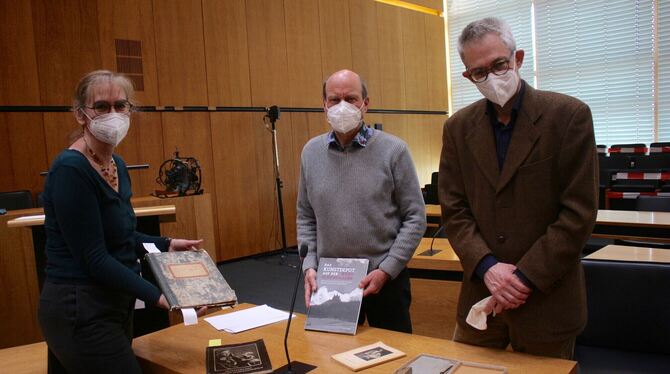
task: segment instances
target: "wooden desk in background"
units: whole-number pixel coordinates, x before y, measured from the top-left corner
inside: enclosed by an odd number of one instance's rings
[[[432,238],[423,238],[408,265],[411,276],[412,303],[410,309],[414,334],[444,339],[452,339],[456,321],[456,313],[462,278],[462,268],[459,259],[454,252],[448,240],[444,238],[436,238],[432,249],[441,251],[433,256],[422,256],[421,253],[429,249]]]
[[[616,261],[637,262],[670,263],[670,250],[665,249],[637,247],[633,246],[611,245],[607,245],[599,250],[583,258],[585,259],[592,260]]]
[[[329,357],[334,354],[381,341],[406,353],[405,357],[365,370],[365,373],[390,373],[419,354],[424,353],[468,361],[505,366],[511,374],[518,373],[576,373],[576,362],[471,346],[451,341],[373,328],[366,326],[359,326],[356,336],[309,331],[304,331],[305,315],[297,314],[292,323],[289,338],[289,351],[292,359],[317,366],[313,373],[345,373],[350,371]],[[222,339],[222,344],[243,343],[263,338],[274,370],[286,364],[283,342],[286,323],[277,323],[236,334],[230,334],[216,330],[201,318],[198,324],[190,326],[178,325],[137,338],[133,342],[133,348],[142,366],[145,373],[195,373],[200,374],[205,372],[205,351],[209,339]],[[251,306],[247,304],[238,306],[237,310]]]
[[[434,217],[441,218],[441,206],[437,204],[426,204],[426,216],[429,217]]]
[[[596,225],[593,231],[593,236],[596,237],[614,239],[648,241],[670,243],[670,212],[622,211],[624,210],[599,210],[597,216]]]

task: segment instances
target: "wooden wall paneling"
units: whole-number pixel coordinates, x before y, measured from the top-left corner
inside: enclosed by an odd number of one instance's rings
[[[431,173],[438,170],[441,147],[441,124],[442,116],[428,115],[413,115],[408,118],[407,132],[409,140],[408,143],[415,165],[421,186],[430,183]]]
[[[383,94],[382,100],[377,107],[385,109],[405,109],[404,56],[402,38],[402,29],[401,8],[380,3],[377,3],[377,19],[378,31],[381,90]]]
[[[424,17],[436,17],[427,15],[414,11],[402,9],[401,12],[402,36],[402,51],[403,51],[405,90],[405,104],[407,109],[426,109],[428,105],[429,95],[427,82],[430,76],[427,70],[427,54]]]
[[[249,55],[247,40],[246,0],[229,0],[225,1],[203,0],[204,37],[207,68],[208,96],[210,106],[251,106],[250,70]]]
[[[249,113],[231,113],[211,113],[213,153],[216,183],[216,195],[221,197],[215,200],[219,216],[218,220],[219,244],[219,261],[265,252],[273,248],[275,200],[274,179],[272,171],[272,154],[270,133],[265,129],[260,115]]]
[[[36,204],[36,195],[43,190],[44,182],[44,178],[38,174],[48,169],[45,145],[45,138],[42,115],[38,113],[3,113],[0,117],[0,122],[4,122],[7,126],[9,143],[10,157],[4,158],[2,163],[9,163],[13,165],[13,173],[9,179],[14,181],[12,190],[27,189],[33,191],[33,200]]]
[[[299,115],[302,113],[285,113],[277,123],[277,137],[280,167],[280,175],[283,183],[282,196],[285,224],[287,246],[292,246],[296,245],[296,220],[297,214],[296,209],[297,195],[300,171],[300,153],[304,144],[300,140],[295,134],[299,130],[295,128],[293,122],[295,117],[304,117]],[[278,219],[276,222],[279,232],[279,239],[281,244],[281,238],[280,223]],[[299,120],[299,129],[304,129],[304,124]]]
[[[153,4],[159,95],[159,104],[165,106],[187,106],[192,105],[201,106],[208,105],[208,96],[206,69],[201,0],[154,0]]]
[[[295,107],[322,107],[322,101],[321,97],[323,77],[321,58],[319,11],[319,4],[312,0],[285,0],[286,45],[287,49],[288,73],[288,105]]]
[[[412,1],[408,1],[408,2],[433,9],[442,11],[443,9],[443,5],[442,0],[410,0]]]
[[[215,168],[213,164],[211,130],[209,113],[203,112],[191,112],[173,113],[165,112],[161,113],[164,159],[172,158],[175,148],[179,150],[180,157],[193,157],[197,159],[201,169],[202,182],[201,187],[207,193],[211,194],[212,201],[217,201]],[[215,228],[218,224],[216,206],[212,206]],[[216,242],[220,243],[218,236],[218,232],[216,232]]]
[[[32,5],[36,55],[39,74],[39,82],[41,101],[41,105],[70,105],[75,87],[80,78],[87,73],[101,67],[98,31],[97,2],[84,0],[55,0],[51,1],[33,1]]]
[[[453,334],[456,323],[456,315],[458,300],[460,293],[461,282],[411,278],[411,289],[413,301],[410,308],[412,319],[413,334],[415,334],[450,340],[453,338]]]
[[[427,78],[428,92],[427,110],[448,110],[448,102],[446,68],[446,54],[444,24],[444,19],[440,17],[425,15],[426,56],[427,70],[429,74]]]
[[[0,159],[9,161],[5,162],[0,162],[0,191],[9,191],[14,190],[14,182],[13,169],[14,167],[11,153],[11,149],[10,127],[7,114],[0,114]]]
[[[114,152],[122,156],[127,165],[140,164],[150,164],[148,169],[131,170],[129,173],[132,180],[133,195],[137,197],[149,195],[160,187],[156,182],[160,165],[168,158],[164,155],[168,153],[164,150],[163,145],[161,115],[160,113],[141,112],[142,113],[133,113],[131,117],[131,125],[128,134],[121,144],[116,149]]]
[[[0,348],[4,348],[31,343],[44,340],[41,334],[37,320],[37,310],[39,298],[39,290],[36,266],[33,249],[32,234],[30,228],[11,228],[7,226],[7,221],[18,217],[22,211],[11,211],[0,217],[0,269],[0,281],[3,286],[0,289],[0,297],[6,306],[0,309]],[[27,247],[31,251],[24,251]]]
[[[288,87],[288,74],[286,44],[286,33],[284,11],[284,2],[276,0],[247,0],[247,28],[252,104],[254,106],[268,106],[275,105],[286,106],[288,99],[286,92]]]
[[[352,46],[352,39],[350,23],[349,8],[349,3],[339,0],[319,0],[319,18],[320,22],[321,54],[322,71],[325,79],[333,73],[343,69],[353,69]]]
[[[408,125],[407,127],[408,119],[412,115],[400,114],[377,114],[377,116],[381,116],[381,122],[383,125],[383,131],[387,132],[396,136],[400,138],[404,141],[410,145],[410,141],[408,133]]]
[[[70,146],[71,142],[76,139],[72,137],[73,133],[81,127],[76,121],[72,112],[61,112],[57,113],[43,113],[44,133],[46,144],[46,150],[47,162],[50,167],[57,155]]]
[[[2,51],[2,62],[0,66],[0,105],[40,105],[38,76],[33,28],[31,2],[27,1],[18,2],[7,0],[2,0],[0,4],[0,51]]]
[[[158,78],[156,64],[156,53],[153,9],[151,1],[145,0],[120,0],[114,1],[98,0],[98,15],[101,61],[103,68],[114,71],[118,71],[116,55],[115,39],[141,41],[141,54],[143,89],[136,91],[136,99],[140,105],[159,105],[158,94]]]
[[[371,107],[378,107],[382,100],[383,93],[381,87],[379,52],[377,17],[376,4],[373,0],[349,0],[349,9],[350,17],[353,69],[364,78],[367,83]]]

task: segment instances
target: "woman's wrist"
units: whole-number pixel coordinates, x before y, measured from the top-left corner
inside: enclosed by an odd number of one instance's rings
[[[164,237],[165,243],[165,245],[166,251],[170,251],[172,242],[173,239],[170,237]]]

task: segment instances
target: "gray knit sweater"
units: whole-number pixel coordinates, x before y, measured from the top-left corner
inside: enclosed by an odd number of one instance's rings
[[[343,151],[328,147],[326,133],[311,139],[303,148],[301,159],[301,172],[297,206],[297,227],[298,245],[306,244],[309,250],[302,269],[318,268],[318,257],[342,257],[365,258],[370,260],[369,271],[379,268],[394,278],[400,273],[412,256],[424,233],[426,226],[425,206],[414,166],[406,144],[395,136],[375,130],[366,147],[348,146]]]

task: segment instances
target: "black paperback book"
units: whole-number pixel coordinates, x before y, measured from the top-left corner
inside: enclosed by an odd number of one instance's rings
[[[227,374],[250,373],[273,373],[272,366],[263,340],[262,339],[251,342],[206,347],[206,364],[207,374]]]

